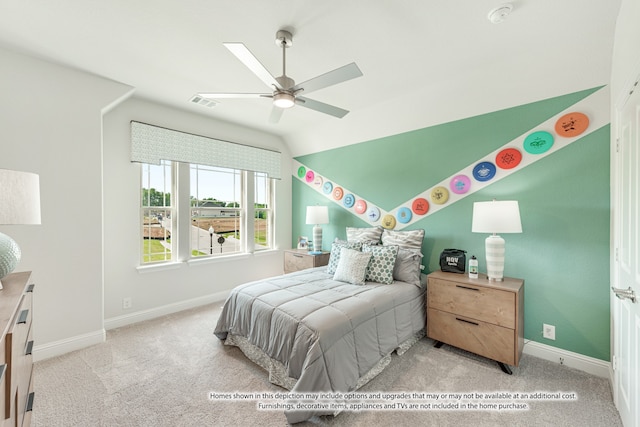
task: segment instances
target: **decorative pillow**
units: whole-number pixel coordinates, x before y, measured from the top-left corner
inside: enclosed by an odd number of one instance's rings
[[[352,242],[359,241],[364,243],[373,244],[379,244],[383,230],[383,228],[379,226],[375,226],[377,227],[364,228],[346,227],[347,242]]]
[[[420,287],[421,263],[422,254],[419,250],[399,248],[393,271],[393,276],[394,280],[410,283]]]
[[[364,285],[367,270],[372,254],[362,252],[344,247],[340,251],[340,259],[334,275],[333,279],[337,281],[347,282],[356,285]]]
[[[424,229],[404,231],[397,231],[384,229],[381,238],[383,245],[396,245],[402,248],[409,249],[416,249],[421,250],[425,233]]]
[[[360,251],[362,245],[360,242],[344,243],[337,241],[333,243],[330,254],[330,258],[328,264],[327,273],[334,274],[338,265],[340,259],[341,253],[341,249],[344,247],[355,250]]]
[[[389,284],[393,283],[393,272],[398,252],[398,246],[388,246],[368,245],[364,244],[362,248],[362,253],[371,253],[372,257],[366,275],[366,280],[369,281],[385,284]]]

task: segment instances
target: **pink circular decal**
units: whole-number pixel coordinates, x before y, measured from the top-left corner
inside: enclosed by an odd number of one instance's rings
[[[450,188],[454,193],[459,194],[464,194],[470,189],[471,183],[470,178],[465,175],[457,175],[451,179],[450,184]]]
[[[307,182],[313,182],[315,175],[313,171],[309,170],[309,172],[308,170],[305,177],[306,181]]]
[[[361,214],[365,213],[366,209],[367,209],[367,205],[365,201],[361,199],[360,199],[356,201],[354,210],[355,210],[356,213]]]

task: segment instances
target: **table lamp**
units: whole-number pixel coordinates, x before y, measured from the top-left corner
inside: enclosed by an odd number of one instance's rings
[[[518,201],[493,201],[486,202],[475,202],[473,206],[472,227],[472,232],[481,233],[492,233],[485,241],[485,253],[487,265],[487,275],[489,280],[502,281],[505,262],[505,240],[496,233],[521,233],[522,229]]]
[[[0,169],[0,224],[6,225],[40,224],[40,209],[39,178],[37,174]],[[17,243],[10,237],[0,232],[0,279],[4,278],[16,268],[21,258],[21,252]],[[3,288],[0,280],[0,289]]]
[[[309,253],[316,255],[322,253],[322,229],[320,224],[329,224],[328,207],[326,206],[308,206],[306,213],[306,224],[314,224],[313,231],[313,250]]]

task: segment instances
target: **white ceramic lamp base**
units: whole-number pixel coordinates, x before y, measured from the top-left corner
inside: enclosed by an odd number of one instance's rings
[[[489,280],[502,281],[503,277],[505,260],[505,240],[501,237],[497,235],[491,235],[485,239],[485,251],[487,267],[487,275]]]

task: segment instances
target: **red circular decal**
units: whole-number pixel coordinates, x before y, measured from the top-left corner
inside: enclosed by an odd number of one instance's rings
[[[496,165],[502,169],[511,169],[517,166],[521,163],[522,157],[522,153],[518,149],[514,148],[506,148],[498,153],[496,156]]]
[[[333,191],[333,198],[336,200],[341,200],[344,194],[344,192],[342,188],[340,187],[336,187]]]
[[[359,214],[363,214],[366,210],[367,208],[367,204],[364,200],[360,199],[356,201],[354,211]]]
[[[412,205],[412,209],[415,214],[419,215],[423,215],[427,213],[429,209],[429,203],[426,199],[422,198],[418,198],[413,201]]]

